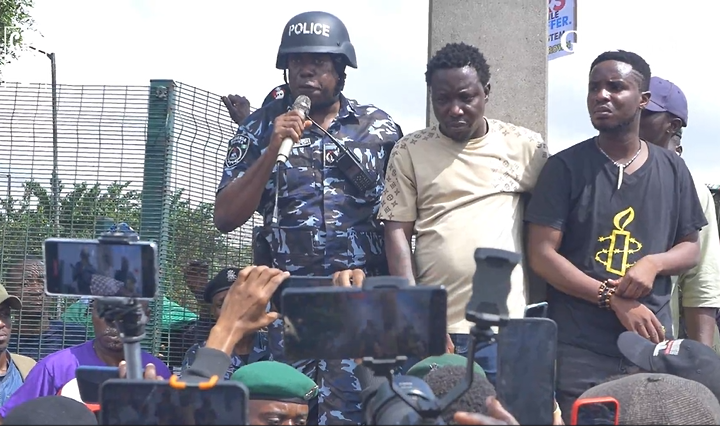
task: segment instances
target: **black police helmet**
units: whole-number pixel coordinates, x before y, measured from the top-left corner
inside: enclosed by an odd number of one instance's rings
[[[349,35],[346,27],[340,19],[330,13],[314,11],[300,14],[289,20],[283,33],[277,57],[276,68],[283,70],[287,69],[287,58],[288,54],[311,53],[318,53],[338,55],[342,57],[346,66],[357,68],[356,56],[354,47],[350,41]]]

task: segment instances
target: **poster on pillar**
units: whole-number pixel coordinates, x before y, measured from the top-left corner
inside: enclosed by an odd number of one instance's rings
[[[572,54],[573,46],[577,40],[577,25],[576,0],[548,0],[548,61]]]

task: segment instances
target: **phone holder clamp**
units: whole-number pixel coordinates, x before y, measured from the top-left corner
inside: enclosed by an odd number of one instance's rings
[[[217,383],[218,383],[219,379],[218,375],[213,375],[208,381],[192,384],[196,387],[201,390],[208,390],[214,388]],[[178,390],[186,389],[189,383],[179,380],[178,376],[172,375],[168,382],[171,388]]]
[[[117,328],[122,339],[125,358],[127,365],[127,379],[143,379],[143,369],[141,357],[141,343],[146,335],[145,329],[148,319],[143,305],[138,299],[113,297],[111,298],[99,298],[94,301],[98,315],[110,326]],[[102,244],[110,244],[114,245],[127,244],[139,241],[137,234],[130,234],[119,232],[108,232],[101,235],[97,240]]]

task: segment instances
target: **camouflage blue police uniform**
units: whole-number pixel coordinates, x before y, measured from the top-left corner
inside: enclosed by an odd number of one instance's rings
[[[384,181],[386,161],[395,144],[402,136],[402,131],[387,113],[371,105],[362,105],[340,94],[340,112],[327,131],[358,157],[362,165],[376,174],[375,184],[371,189],[361,192],[348,181],[335,163],[339,152],[331,140],[317,129],[306,129],[299,143],[295,145],[280,177],[278,198],[279,227],[271,227],[274,204],[275,171],[271,176],[262,195],[257,211],[264,219],[263,233],[271,248],[273,266],[296,275],[327,276],[342,270],[360,268],[368,275],[388,275],[382,224],[377,218]],[[352,360],[314,360],[295,363],[296,368],[315,380],[320,387],[318,399],[318,425],[360,424],[362,420],[358,382],[353,373],[356,365]],[[219,190],[244,174],[268,147],[273,128],[273,120],[290,109],[293,100],[285,96],[252,113],[239,128],[229,147]],[[268,329],[275,360],[282,360],[282,322],[278,321]]]
[[[241,355],[231,354],[231,362],[224,376],[224,380],[229,380],[234,373],[236,371],[243,366],[255,362],[273,360],[272,355],[269,348],[267,332],[259,332],[255,333],[251,350],[247,355]],[[207,341],[194,344],[186,353],[182,363],[180,377],[187,369],[191,367],[195,360],[199,348],[205,347]]]

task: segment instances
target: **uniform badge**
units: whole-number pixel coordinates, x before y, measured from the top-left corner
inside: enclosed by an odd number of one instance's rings
[[[297,148],[306,147],[312,145],[312,141],[311,138],[302,138],[293,146]]]
[[[230,269],[227,272],[227,278],[228,282],[232,282],[234,283],[237,279],[237,277],[234,270]]]
[[[307,392],[304,396],[304,400],[309,400],[313,398],[319,389],[320,388],[316,385]]]
[[[276,99],[283,99],[285,95],[285,93],[282,87],[276,87],[273,92],[273,98]]]
[[[225,166],[230,168],[235,166],[241,162],[246,155],[248,151],[249,141],[247,137],[243,135],[236,135],[230,142],[230,144],[225,162]]]
[[[338,156],[338,152],[337,148],[333,146],[331,147],[326,146],[324,149],[323,158],[323,166],[327,168],[328,167],[336,167],[336,163]]]

